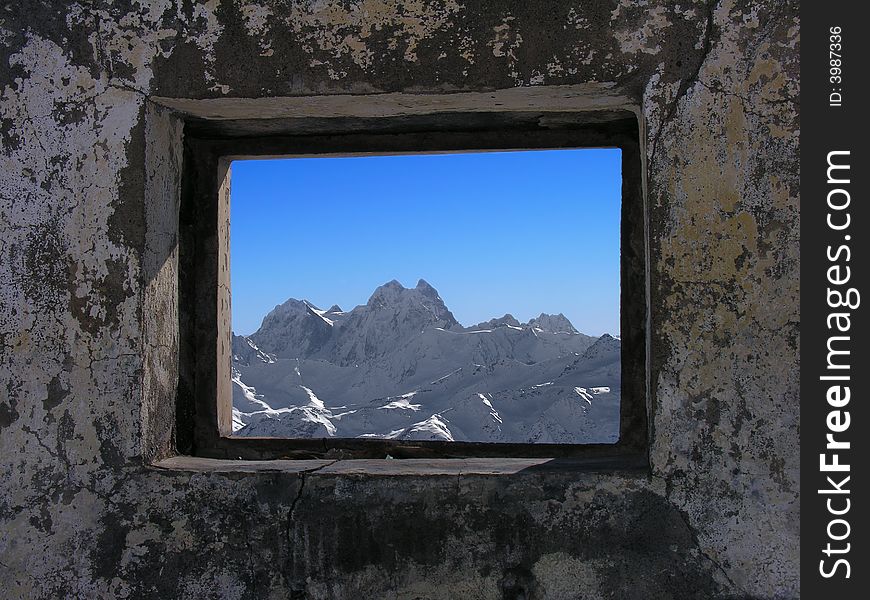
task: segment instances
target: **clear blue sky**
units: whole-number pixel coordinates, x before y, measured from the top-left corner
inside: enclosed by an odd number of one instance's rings
[[[619,333],[619,233],[621,190],[620,149],[584,149],[376,157],[310,158],[234,161],[231,178],[231,264],[233,328],[237,334],[253,334],[268,311],[289,298],[306,299],[322,309],[338,303],[345,311],[365,302],[377,286],[394,279],[411,288],[421,277],[433,285],[458,320],[466,326],[511,312],[521,322],[542,313],[564,313],[581,333]]]

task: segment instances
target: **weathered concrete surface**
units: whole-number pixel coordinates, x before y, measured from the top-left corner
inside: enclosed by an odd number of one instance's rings
[[[0,431],[0,597],[366,598],[622,598],[795,597],[798,592],[798,60],[797,2],[499,2],[323,0],[295,4],[271,2],[32,2],[12,3],[0,17]],[[146,175],[145,163],[156,161],[171,175],[179,156],[146,157],[146,141],[180,135],[170,119],[158,131],[146,130],[146,98],[260,97],[405,92],[430,94],[593,82],[606,84],[643,106],[651,235],[653,472],[650,477],[524,471],[511,475],[363,475],[344,472],[182,472],[148,468],[165,441],[154,437],[154,423],[172,417],[160,397],[162,353],[172,352],[171,325],[153,313],[172,274],[173,241],[147,231],[156,207],[145,202],[170,181]],[[167,348],[144,347],[155,332],[168,334]]]

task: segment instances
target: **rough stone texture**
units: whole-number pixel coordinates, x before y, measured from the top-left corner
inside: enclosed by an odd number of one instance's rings
[[[12,2],[0,17],[0,508],[2,597],[363,598],[784,598],[798,595],[798,265],[798,22],[796,2],[506,2],[323,0],[308,2],[97,2]],[[174,240],[152,235],[146,225],[161,208],[144,202],[171,184],[145,175],[156,160],[170,174],[182,157],[148,154],[155,138],[181,135],[168,116],[156,130],[145,123],[150,97],[195,99],[406,92],[432,94],[594,82],[616,89],[642,107],[650,223],[652,335],[651,360],[652,474],[640,476],[523,469],[513,473],[360,474],[316,464],[288,470],[154,469],[153,421],[173,418],[154,390],[174,374],[159,371],[174,335],[151,311],[171,277]],[[156,331],[167,334],[167,348],[145,346]]]

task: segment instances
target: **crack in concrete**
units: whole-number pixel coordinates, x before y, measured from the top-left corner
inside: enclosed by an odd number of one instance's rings
[[[757,104],[772,106],[786,106],[793,107],[799,104],[799,100],[789,97],[774,99],[768,99],[762,98],[750,99],[742,95],[735,92],[728,91],[723,88],[709,84],[698,78],[697,83],[712,93],[735,98],[740,101],[743,111],[747,114],[762,117],[768,117],[761,113],[750,109],[748,105]]]
[[[127,91],[141,95],[145,100],[150,100],[150,94],[145,91],[138,88],[125,83],[119,81],[116,77],[112,76],[109,80],[108,87],[114,88]]]
[[[715,26],[715,12],[722,0],[716,0],[709,5],[706,16],[706,23],[701,54],[693,71],[690,76],[682,80],[674,99],[670,102],[667,112],[662,118],[651,148],[649,164],[654,165],[659,140],[668,122],[672,121],[676,113],[679,103],[686,95],[694,83],[698,82],[701,70],[711,51],[712,47],[713,30]]]
[[[737,590],[747,598],[752,597],[749,593],[735,582],[733,580],[723,566],[706,551],[700,542],[698,534],[696,530],[690,523],[684,510],[678,509],[676,511],[684,523],[692,538],[693,543],[703,558],[707,559],[726,580],[733,590]]]
[[[46,445],[38,433],[26,425],[22,425],[22,431],[33,436],[38,445],[44,449],[50,456],[63,463],[69,471],[70,464],[67,458],[60,455],[57,451],[53,450]]]
[[[306,478],[306,475],[319,471],[338,462],[338,458],[326,464],[314,468],[308,469],[298,472],[300,480],[300,486],[295,498],[294,498],[288,511],[288,515],[287,538],[288,542],[293,515],[297,505],[300,500],[304,490]]]
[[[287,566],[292,565],[291,555],[293,551],[291,536],[295,510],[303,494],[305,486],[306,475],[319,471],[338,462],[338,458],[326,464],[314,468],[301,471],[298,473],[300,480],[300,486],[288,510],[284,535],[287,551]],[[288,567],[281,570],[282,577],[292,590],[292,578],[288,577]]]

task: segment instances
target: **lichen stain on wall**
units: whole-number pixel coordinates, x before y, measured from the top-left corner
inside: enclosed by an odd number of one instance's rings
[[[658,180],[667,192],[660,192],[663,227],[656,246],[664,267],[662,306],[669,316],[659,331],[669,342],[671,357],[659,375],[659,412],[655,427],[666,427],[682,412],[696,416],[695,429],[685,438],[664,437],[654,445],[653,453],[666,479],[674,475],[694,482],[680,486],[673,499],[691,514],[695,523],[735,515],[701,534],[711,558],[728,569],[737,585],[750,590],[759,584],[759,575],[750,572],[759,545],[787,554],[795,548],[775,534],[797,519],[799,474],[797,440],[787,433],[798,426],[798,255],[794,237],[798,223],[798,132],[794,100],[797,95],[794,58],[787,64],[773,58],[793,46],[797,30],[789,26],[787,37],[748,48],[738,36],[762,27],[759,13],[742,14],[745,28],[723,29],[722,38],[699,71],[697,84],[691,88],[671,141],[661,146],[661,163],[671,166]],[[761,518],[758,530],[747,539],[737,515],[746,510],[746,498],[754,498]],[[712,502],[702,503],[703,489],[715,489]],[[733,5],[723,3],[716,11],[732,16]],[[689,162],[680,156],[689,147],[695,155]],[[775,393],[764,380],[771,378],[778,382]]]
[[[679,585],[700,597],[793,597],[797,595],[798,427],[798,20],[795,2],[649,3],[640,10],[631,2],[490,3],[361,1],[175,3],[168,1],[43,6],[24,3],[0,20],[0,443],[0,568],[8,597],[361,597],[405,596],[502,598],[523,592],[541,598],[653,595]],[[146,104],[150,95],[195,98],[336,94],[394,91],[434,93],[603,81],[638,101],[645,120],[652,253],[653,407],[652,475],[638,479],[611,475],[355,479],[320,474],[159,473],[141,464],[147,416],[142,409],[146,223],[144,154]],[[364,562],[351,553],[329,558],[310,549],[336,547],[350,539],[374,553]],[[391,518],[404,510],[425,518],[396,529]],[[650,516],[667,525],[665,533],[650,528]]]

